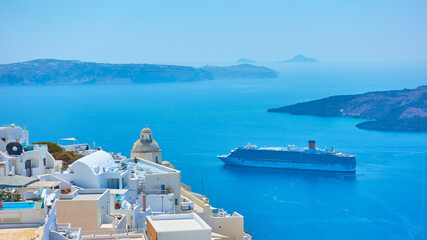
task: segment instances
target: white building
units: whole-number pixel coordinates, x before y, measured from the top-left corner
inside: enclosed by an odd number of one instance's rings
[[[24,239],[53,240],[68,240],[70,239],[81,240],[81,228],[71,228],[71,224],[57,224],[57,218],[56,199],[59,195],[59,190],[45,189],[41,190],[40,194],[42,198],[42,201],[32,202],[15,202],[11,203],[5,202],[3,204],[4,209],[0,211],[0,239]]]
[[[131,203],[139,202],[145,210],[149,209],[153,212],[164,213],[181,213],[181,178],[180,171],[142,159],[128,159],[126,163],[115,163],[110,153],[102,151],[98,151],[82,158],[76,161],[65,171],[61,173],[56,173],[52,175],[82,188],[93,189],[107,188],[110,189],[128,189],[128,201]]]
[[[144,159],[153,162],[160,164],[162,164],[162,160],[161,151],[157,142],[153,139],[152,134],[152,130],[147,127],[143,129],[142,130],[140,134],[140,139],[139,139],[135,142],[131,151],[131,159],[138,158]]]
[[[117,230],[126,230],[126,215],[114,214],[111,212],[110,203],[111,205],[110,193],[108,189],[79,189],[68,194],[61,194],[56,202],[57,208],[57,216],[58,222],[70,222],[73,226],[80,227],[84,232],[84,234],[99,233],[99,231],[105,231],[105,233],[113,233]]]
[[[129,177],[129,171],[118,166],[117,167],[111,154],[101,150],[88,155],[76,161],[68,167],[68,169],[62,173],[53,174],[56,176],[74,184],[79,187],[86,188],[102,188],[121,189],[128,185]]]
[[[147,236],[149,240],[211,240],[212,229],[196,214],[192,213],[188,214],[161,215],[147,216]]]
[[[141,190],[143,194],[143,199],[147,200],[143,202],[143,209],[149,208],[154,212],[173,213],[181,213],[181,172],[175,169],[174,169],[142,159],[129,159],[127,163],[127,168],[131,171],[132,179],[138,179],[141,184]]]
[[[222,209],[212,208],[214,207],[210,206],[209,199],[202,195],[192,192],[191,193],[191,189],[182,189],[182,195],[189,199],[194,203],[197,214],[211,227],[214,233],[220,235],[219,238],[220,240],[222,235],[226,239],[240,240],[247,239],[251,239],[251,235],[244,233],[244,217],[236,212],[230,214]]]
[[[22,145],[29,145],[29,141],[28,130],[24,130],[20,127],[19,126],[15,126],[15,124],[8,124],[10,125],[4,127],[0,127],[0,151],[2,152],[6,151],[6,145],[9,143],[13,142],[17,142],[21,144]]]
[[[14,174],[28,176],[34,176],[56,172],[59,172],[62,166],[62,161],[54,159],[52,155],[48,151],[47,146],[38,144],[32,145],[29,144],[29,140],[28,131],[16,126],[13,125],[5,127],[0,127],[0,176],[5,176],[10,174]]]

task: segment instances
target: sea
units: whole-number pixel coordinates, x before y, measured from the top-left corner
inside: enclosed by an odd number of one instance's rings
[[[153,137],[159,144],[162,151],[163,160],[171,162],[176,169],[181,170],[182,182],[191,186],[193,191],[202,193],[208,197],[212,206],[222,208],[230,213],[237,212],[243,215],[245,227],[255,240],[286,239],[300,240],[315,239],[323,240],[354,239],[427,239],[427,133],[382,132],[358,129],[354,126],[365,119],[305,116],[276,113],[268,113],[267,109],[335,95],[354,94],[375,91],[410,88],[427,84],[427,63],[408,63],[389,62],[385,63],[275,63],[265,64],[281,73],[278,79],[229,79],[180,83],[93,85],[33,86],[16,86],[0,87],[1,114],[0,124],[14,123],[26,127],[30,132],[30,142],[45,141],[57,142],[60,138],[75,137],[82,143],[87,143],[105,150],[129,156],[133,144],[139,137],[141,129],[147,126],[153,131]],[[282,146],[293,145],[305,147],[308,140],[316,140],[317,147],[334,147],[334,151],[356,155],[357,165],[355,174],[223,166],[217,155],[229,153],[232,149],[249,143],[261,146]]]

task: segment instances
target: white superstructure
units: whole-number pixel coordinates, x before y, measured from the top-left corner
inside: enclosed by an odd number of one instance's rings
[[[36,176],[50,173],[59,172],[62,166],[62,161],[55,160],[48,150],[47,146],[42,144],[29,144],[29,137],[28,130],[25,130],[18,126],[12,125],[0,128],[0,177],[12,174],[27,176]]]

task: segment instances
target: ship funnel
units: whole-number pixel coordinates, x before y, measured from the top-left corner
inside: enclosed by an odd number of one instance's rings
[[[308,149],[315,149],[316,148],[315,143],[315,141],[313,140],[309,140],[308,143]]]

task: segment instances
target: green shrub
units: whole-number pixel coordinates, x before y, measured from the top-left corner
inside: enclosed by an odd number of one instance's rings
[[[19,194],[14,194],[13,197],[13,202],[19,202],[21,199],[21,195]]]
[[[33,144],[44,144],[48,146],[48,152],[52,154],[53,153],[62,153],[62,149],[58,144],[50,142],[38,142]]]
[[[52,156],[57,160],[62,160],[63,162],[63,166],[61,166],[65,169],[75,161],[84,156],[77,154],[71,151],[65,151],[67,152],[62,152],[52,153]]]

